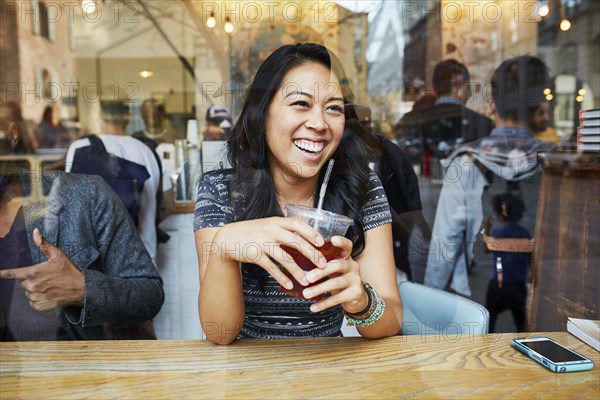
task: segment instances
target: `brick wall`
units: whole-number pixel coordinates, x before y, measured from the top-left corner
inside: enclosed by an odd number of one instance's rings
[[[24,118],[39,122],[44,108],[50,101],[61,101],[68,96],[70,91],[75,92],[70,87],[76,80],[76,74],[75,53],[70,49],[69,11],[62,0],[45,0],[54,28],[54,39],[50,40],[33,32],[34,10],[33,2],[29,0],[8,0],[8,3],[15,3],[17,11],[16,26],[15,32],[18,39],[18,77],[20,88],[19,92]],[[47,99],[39,89],[36,93],[36,81],[40,79],[41,74],[44,69],[48,71],[50,78],[49,82],[53,89]]]
[[[1,84],[0,93],[2,102],[15,101],[20,102],[20,97],[17,88],[20,81],[19,76],[19,51],[17,31],[17,15],[14,0],[3,0],[0,3],[0,78]]]

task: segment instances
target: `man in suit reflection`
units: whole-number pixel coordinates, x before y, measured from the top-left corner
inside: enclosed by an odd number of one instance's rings
[[[465,65],[452,59],[442,61],[436,65],[433,75],[433,85],[437,99],[433,107],[425,109],[416,121],[420,125],[411,131],[420,132],[425,160],[431,158],[429,165],[424,165],[425,171],[439,171],[437,160],[445,158],[457,147],[462,143],[473,141],[489,135],[494,126],[493,121],[489,118],[465,106],[471,94],[470,85],[470,73]]]
[[[159,312],[164,300],[162,280],[123,205],[115,194],[100,177],[34,169],[30,169],[12,161],[4,161],[0,168],[0,341],[96,340],[101,339],[145,339],[156,338],[150,321]],[[18,147],[19,138],[18,125],[13,120],[0,118],[0,129],[8,138],[10,148]]]

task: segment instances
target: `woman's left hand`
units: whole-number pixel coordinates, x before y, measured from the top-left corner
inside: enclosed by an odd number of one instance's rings
[[[364,289],[359,269],[359,265],[351,256],[353,244],[350,240],[341,236],[334,236],[331,240],[332,245],[342,249],[337,259],[329,261],[324,268],[316,268],[307,273],[306,278],[311,284],[327,277],[328,279],[315,286],[310,286],[304,289],[303,294],[308,299],[316,297],[328,292],[332,295],[324,299],[311,305],[310,310],[316,313],[339,304],[341,304],[345,311],[349,313],[357,313],[365,309],[368,304],[368,296]]]

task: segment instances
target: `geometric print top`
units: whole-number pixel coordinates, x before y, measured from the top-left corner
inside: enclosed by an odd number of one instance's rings
[[[242,283],[245,306],[245,321],[238,338],[332,337],[330,336],[340,336],[343,317],[342,306],[338,305],[318,313],[312,313],[309,308],[315,301],[295,298],[280,291],[280,285],[265,271],[260,267],[243,265],[242,270]],[[225,173],[213,172],[204,176],[199,183],[195,208],[194,230],[209,227],[219,227],[236,220]],[[368,200],[360,213],[360,218],[366,231],[391,222],[391,215],[383,187],[375,173],[371,172]]]

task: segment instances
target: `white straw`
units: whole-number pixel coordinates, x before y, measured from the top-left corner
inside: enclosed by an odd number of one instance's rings
[[[320,190],[318,203],[317,210],[321,211],[323,205],[325,193],[332,170],[334,163],[334,159],[330,159]]]

